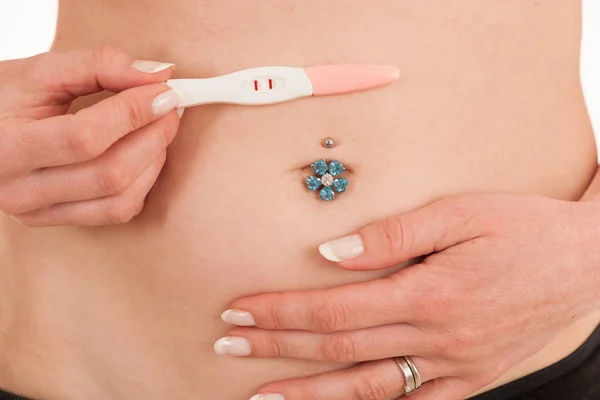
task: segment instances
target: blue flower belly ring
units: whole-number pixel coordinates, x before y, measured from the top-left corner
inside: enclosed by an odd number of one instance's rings
[[[336,193],[342,193],[346,191],[349,182],[345,178],[337,177],[344,172],[345,168],[343,164],[333,159],[329,164],[323,159],[314,162],[311,166],[316,175],[317,176],[310,176],[306,178],[306,183],[309,191],[315,192],[319,190],[319,198],[324,201],[330,201],[334,200]]]

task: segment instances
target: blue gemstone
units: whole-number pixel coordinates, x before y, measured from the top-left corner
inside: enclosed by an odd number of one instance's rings
[[[329,168],[329,172],[332,176],[336,176],[341,174],[345,169],[345,167],[339,162],[335,160],[334,160],[330,163]]]
[[[333,182],[333,186],[336,192],[341,193],[345,192],[348,185],[348,181],[344,178],[335,178]]]
[[[324,175],[327,171],[328,167],[326,161],[322,159],[323,160],[319,160],[312,164],[312,167],[315,173],[320,176]]]
[[[306,178],[306,183],[310,191],[315,191],[319,189],[321,185],[321,181],[318,177],[312,176],[310,176]]]
[[[332,188],[330,187],[324,187],[320,192],[320,199],[326,201],[331,201],[334,199],[335,195],[335,194]]]

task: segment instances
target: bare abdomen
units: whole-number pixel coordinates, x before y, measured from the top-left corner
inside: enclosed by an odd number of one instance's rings
[[[217,318],[231,300],[252,293],[327,286],[368,279],[376,275],[340,272],[317,256],[316,245],[381,217],[413,209],[448,194],[475,191],[504,191],[534,193],[575,200],[583,193],[596,167],[593,138],[578,81],[579,5],[547,5],[523,0],[410,3],[387,0],[368,5],[354,1],[170,2],[106,1],[81,3],[75,0],[63,0],[55,50],[93,46],[110,40],[142,58],[176,62],[178,77],[204,77],[259,65],[310,65],[344,62],[397,64],[403,73],[399,83],[378,90],[345,96],[303,100],[269,107],[208,106],[187,110],[179,134],[169,152],[168,163],[141,216],[128,226],[96,229],[66,228],[33,233],[4,220],[5,229],[19,262],[58,271],[52,281],[38,282],[33,304],[56,285],[78,288],[68,296],[79,303],[56,301],[79,325],[61,327],[61,334],[72,338],[88,355],[81,368],[103,378],[112,398],[130,399],[159,397],[245,399],[261,384],[271,380],[315,373],[335,366],[292,361],[226,359],[212,354],[212,343],[227,331]],[[333,157],[349,165],[351,189],[331,203],[321,202],[304,188],[303,178],[313,160]],[[322,138],[334,137],[338,146],[328,151],[321,146]],[[90,332],[102,332],[92,341],[85,339]]]

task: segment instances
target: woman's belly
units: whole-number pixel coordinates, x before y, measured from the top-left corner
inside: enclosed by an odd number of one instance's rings
[[[204,77],[260,65],[309,65],[333,63],[391,63],[401,67],[401,82],[381,89],[339,97],[313,98],[267,107],[207,106],[187,110],[159,181],[148,197],[144,213],[127,226],[28,230],[5,218],[0,226],[8,244],[2,268],[18,276],[24,289],[11,300],[21,311],[11,324],[22,335],[12,348],[14,371],[36,370],[41,379],[55,383],[35,389],[19,384],[34,397],[53,399],[129,399],[191,398],[247,399],[267,381],[313,374],[341,366],[288,360],[227,359],[213,354],[212,344],[228,330],[218,317],[235,298],[261,292],[326,287],[375,278],[385,273],[353,273],[338,270],[318,256],[317,245],[376,219],[414,209],[449,194],[477,191],[537,193],[563,199],[579,199],[596,169],[595,147],[578,80],[579,4],[546,5],[531,1],[378,2],[369,7],[352,1],[287,2],[135,1],[64,1],[62,5],[55,50],[94,46],[109,40],[139,57],[177,63],[176,77]],[[348,168],[349,190],[332,202],[323,202],[303,184],[311,163],[321,158],[341,160]],[[511,371],[504,380],[512,379],[562,357],[579,345],[595,321],[589,320],[563,334],[554,345]],[[326,150],[321,144],[325,137],[335,138],[337,146]],[[40,360],[60,360],[47,369]],[[76,107],[96,100],[91,97]]]

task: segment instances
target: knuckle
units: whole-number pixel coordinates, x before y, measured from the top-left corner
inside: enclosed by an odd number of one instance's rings
[[[376,376],[369,376],[367,377],[359,377],[356,382],[353,392],[353,400],[380,400],[385,399],[394,394],[394,390],[393,385],[389,382],[387,382]]]
[[[482,216],[488,213],[482,213],[481,201],[477,197],[469,196],[461,194],[457,194],[440,201],[437,205],[445,215],[449,216],[450,221],[445,225],[447,234],[450,229],[455,236],[457,231],[462,234],[468,234],[475,231],[479,231],[484,230],[488,222]]]
[[[142,207],[140,207],[138,203],[127,204],[127,202],[113,202],[108,208],[106,212],[106,219],[109,224],[114,225],[124,224],[129,222],[136,216],[141,212]]]
[[[347,325],[348,319],[348,313],[345,307],[341,303],[329,301],[326,301],[316,306],[312,315],[312,324],[316,331],[319,332],[329,333],[336,332],[340,330]]]
[[[398,217],[390,217],[383,220],[378,226],[380,230],[380,236],[383,240],[383,243],[386,249],[390,252],[395,252],[401,249],[405,249],[410,247],[410,243],[409,243],[411,235],[407,234],[407,230],[406,223]]]
[[[465,352],[472,348],[473,339],[471,335],[465,331],[461,331],[459,332],[453,332],[445,336],[445,338],[441,340],[441,346],[439,349],[439,354],[444,358],[450,360],[465,360],[466,356]]]
[[[321,344],[321,353],[326,361],[337,362],[352,362],[357,360],[356,355],[357,353],[354,341],[346,334],[338,334],[323,340]]]
[[[288,356],[290,355],[290,350],[286,345],[281,342],[277,336],[278,335],[270,334],[267,337],[268,354],[272,357],[278,358]]]
[[[123,121],[125,129],[129,132],[135,131],[148,124],[145,110],[146,106],[144,105],[133,96],[117,95],[110,100],[113,102],[111,106],[113,111],[113,119],[119,121]]]
[[[268,313],[270,320],[271,325],[273,329],[278,330],[283,329],[283,321],[281,317],[282,311],[280,306],[281,302],[279,300],[281,294],[273,294],[274,298],[272,299],[273,301],[266,303],[270,305],[268,305]]]
[[[125,169],[115,166],[111,166],[100,170],[97,175],[97,186],[102,194],[109,195],[119,194],[125,191],[129,185],[128,177]]]
[[[71,127],[67,131],[66,136],[67,146],[71,154],[78,160],[89,160],[101,154],[104,149],[100,145],[99,141],[94,129],[89,125],[72,122]]]

